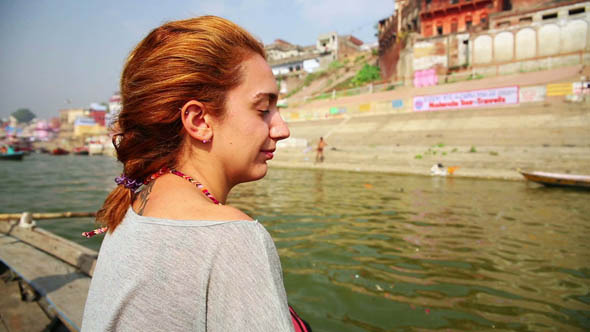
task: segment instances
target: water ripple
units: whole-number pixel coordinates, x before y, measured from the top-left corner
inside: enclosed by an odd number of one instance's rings
[[[242,209],[265,225],[273,237],[281,258],[289,301],[312,325],[315,331],[471,331],[494,330],[521,331],[581,331],[590,329],[590,210],[590,193],[528,186],[524,183],[444,178],[403,177],[381,174],[271,169],[265,180],[239,185],[230,196],[230,204]],[[121,171],[112,158],[60,157],[32,155],[20,164],[0,163],[0,172],[8,175],[0,188],[0,212],[45,211],[82,211],[98,209],[107,193],[114,187],[112,179]],[[100,245],[100,240],[85,241],[77,234],[92,227],[92,221],[87,219],[42,221],[43,227],[95,249]]]

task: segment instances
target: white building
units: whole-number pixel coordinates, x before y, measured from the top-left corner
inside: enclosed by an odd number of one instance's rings
[[[106,115],[105,120],[107,126],[110,127],[113,123],[121,110],[122,106],[121,101],[121,97],[119,93],[115,92],[110,98],[109,100],[108,107],[109,110]]]

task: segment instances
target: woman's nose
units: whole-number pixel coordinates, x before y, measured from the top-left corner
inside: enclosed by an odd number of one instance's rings
[[[278,141],[289,137],[290,136],[290,132],[286,123],[282,118],[279,112],[277,111],[274,115],[271,121],[270,136],[272,138]]]

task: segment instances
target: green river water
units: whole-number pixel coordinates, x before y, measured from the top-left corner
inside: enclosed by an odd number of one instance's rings
[[[317,331],[590,331],[590,192],[542,187],[521,182],[422,177],[314,170],[271,169],[265,179],[235,187],[228,202],[259,220],[273,236],[281,258],[289,301]],[[113,179],[120,173],[120,167],[113,158],[100,156],[55,156],[32,154],[20,162],[1,162],[0,213],[21,212],[96,211],[114,184]],[[79,234],[94,227],[91,219],[40,220],[37,225],[98,251],[101,239],[84,240]]]

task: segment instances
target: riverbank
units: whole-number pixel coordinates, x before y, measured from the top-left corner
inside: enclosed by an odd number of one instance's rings
[[[420,175],[430,175],[430,169],[434,164],[441,163],[445,166],[459,166],[453,176],[460,177],[486,178],[510,180],[524,180],[517,170],[542,171],[576,174],[587,174],[590,166],[590,110],[585,103],[578,104],[566,103],[560,100],[493,108],[417,113],[363,115],[349,118],[289,122],[292,137],[301,141],[305,140],[310,146],[285,147],[278,150],[275,159],[270,164],[274,167],[304,168]],[[315,163],[315,146],[322,135],[328,143],[324,163]]]
[[[288,121],[292,139],[281,145],[270,165],[274,167],[301,168],[421,175],[430,175],[430,168],[435,164],[458,167],[453,176],[458,177],[523,180],[518,170],[540,171],[588,175],[590,167],[590,101],[568,102],[566,95],[547,96],[548,84],[577,82],[590,72],[588,67],[575,66],[545,71],[516,74],[440,85],[424,88],[403,87],[390,91],[313,102],[301,107],[285,110],[283,114]],[[516,103],[498,106],[419,112],[413,111],[413,97],[437,94],[446,94],[483,89],[491,89],[517,85],[519,97]],[[324,137],[328,143],[324,163],[315,163],[315,150],[319,137]]]
[[[442,148],[429,146],[415,146],[386,148],[382,147],[368,147],[364,150],[356,148],[329,150],[325,152],[325,161],[321,163],[315,163],[315,151],[306,153],[296,149],[286,149],[280,151],[276,161],[271,161],[271,167],[332,170],[358,172],[374,172],[401,175],[412,175],[431,176],[430,169],[434,164],[440,163],[447,167],[454,166],[458,167],[452,176],[457,177],[510,180],[520,181],[524,179],[518,170],[539,171],[576,174],[588,174],[588,167],[590,163],[589,148],[571,146],[545,147],[513,147],[497,146],[475,147],[475,153],[470,146],[446,146]],[[420,159],[416,159],[420,152],[428,154]],[[560,159],[561,156],[568,156],[568,159]]]

